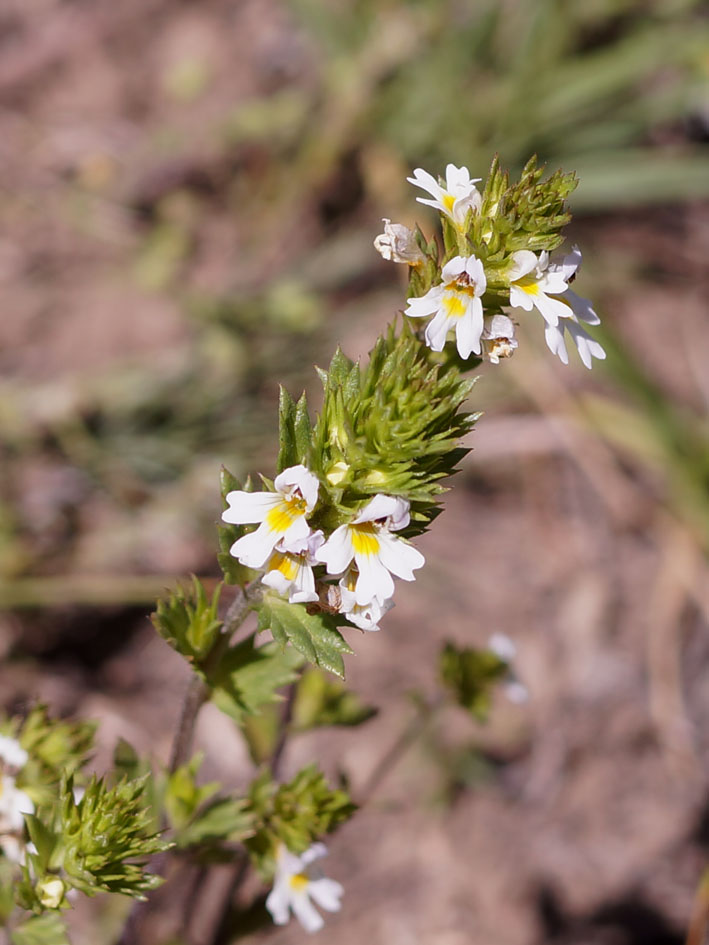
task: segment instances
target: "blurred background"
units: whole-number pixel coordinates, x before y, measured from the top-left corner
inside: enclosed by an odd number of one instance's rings
[[[185,670],[145,619],[157,594],[189,571],[214,578],[220,463],[239,476],[274,466],[277,384],[318,397],[313,364],[326,364],[337,342],[352,357],[363,355],[403,301],[404,274],[371,248],[384,216],[431,231],[435,221],[404,179],[418,165],[438,175],[450,160],[484,178],[494,152],[516,173],[530,154],[580,175],[569,236],[585,253],[577,291],[595,301],[609,357],[589,374],[577,359],[566,369],[544,348],[541,319],[530,319],[513,360],[483,371],[471,407],[485,411],[445,513],[421,543],[428,565],[387,618],[383,633],[355,640],[349,683],[382,709],[375,721],[346,737],[325,730],[290,745],[287,769],[313,757],[361,784],[413,712],[406,693],[433,687],[435,655],[444,640],[483,645],[492,632],[505,632],[518,644],[518,672],[531,694],[523,708],[499,699],[490,726],[474,731],[454,718],[428,735],[393,769],[368,808],[333,840],[329,871],[346,885],[345,907],[324,932],[337,942],[397,945],[700,945],[701,899],[694,901],[709,842],[708,548],[709,544],[709,322],[709,19],[707,7],[693,0],[467,0],[5,0],[0,7],[0,516],[0,697],[6,709],[20,712],[33,699],[101,720],[100,768],[120,735],[164,761],[185,681]],[[234,785],[247,777],[245,754],[228,720],[206,709],[198,733],[210,773]],[[113,906],[97,903],[73,919],[76,945],[103,943]],[[299,928],[242,934],[242,941],[300,942]]]

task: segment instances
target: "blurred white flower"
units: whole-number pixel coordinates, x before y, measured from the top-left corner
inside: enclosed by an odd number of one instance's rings
[[[230,553],[248,567],[262,568],[278,543],[282,541],[288,544],[307,538],[311,533],[305,517],[317,503],[319,484],[317,477],[303,465],[297,465],[286,469],[274,479],[275,492],[249,492],[237,490],[227,493],[226,500],[229,506],[222,514],[223,521],[234,524],[261,523],[258,529],[238,539],[231,547]]]
[[[16,786],[15,780],[12,776],[4,774],[0,777],[0,847],[8,858],[15,862],[23,862],[25,845],[21,839],[24,828],[24,814],[33,814],[35,809],[34,804],[27,794]]]
[[[23,749],[18,741],[10,736],[0,735],[0,766],[4,769],[11,769],[17,771],[23,767],[27,762],[28,758],[28,753]]]
[[[544,250],[538,258],[534,253],[528,250],[520,250],[512,254],[512,264],[508,271],[510,282],[510,304],[530,312],[535,306],[548,324],[556,325],[559,319],[570,315],[570,309],[567,304],[554,296],[565,292],[568,288],[565,270],[561,267],[549,266],[549,254]]]
[[[374,246],[385,260],[415,266],[423,262],[425,258],[417,243],[414,232],[402,224],[392,224],[389,219],[384,218],[384,233],[377,236],[374,241]]]
[[[457,349],[461,357],[466,360],[472,352],[481,354],[481,338],[484,326],[483,311],[481,297],[485,291],[487,282],[482,263],[474,255],[469,257],[456,256],[443,267],[441,284],[432,288],[423,296],[409,299],[405,315],[417,318],[433,314],[434,318],[426,325],[425,338],[427,344],[433,351],[443,351],[449,330],[455,330]]]
[[[529,698],[529,692],[527,688],[519,679],[513,665],[517,655],[517,649],[515,644],[507,635],[500,633],[495,633],[490,636],[487,646],[501,660],[507,664],[507,674],[502,681],[503,690],[508,699],[515,704],[525,704]]]
[[[420,168],[414,169],[413,176],[406,180],[429,193],[433,199],[418,197],[416,201],[437,209],[450,218],[458,228],[462,227],[469,209],[479,210],[482,198],[475,185],[480,179],[471,179],[468,169],[464,166],[459,168],[452,164],[447,164],[445,187],[438,183],[431,174]]]
[[[344,891],[341,884],[324,876],[313,862],[327,855],[325,844],[315,843],[300,856],[291,853],[283,844],[279,845],[274,885],[266,900],[266,906],[276,925],[286,925],[292,912],[306,931],[311,933],[320,930],[325,923],[312,902],[328,912],[338,912],[341,906],[340,900]]]

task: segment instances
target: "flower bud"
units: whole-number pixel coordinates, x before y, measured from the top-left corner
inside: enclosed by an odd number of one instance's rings
[[[45,908],[54,909],[59,907],[64,897],[65,891],[65,884],[59,877],[48,877],[38,883],[36,889],[40,902]]]

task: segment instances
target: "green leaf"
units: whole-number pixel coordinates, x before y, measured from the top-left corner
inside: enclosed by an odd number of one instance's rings
[[[184,828],[177,833],[176,839],[177,845],[181,848],[217,841],[240,843],[255,833],[253,814],[248,808],[247,801],[242,798],[221,798],[212,801]]]
[[[281,385],[279,399],[279,450],[277,462],[278,473],[298,463],[294,424],[295,424],[296,405],[287,390]]]
[[[11,932],[10,939],[12,945],[70,945],[65,926],[59,914],[55,912],[48,912],[42,915],[32,916]]]
[[[294,421],[295,453],[298,462],[302,462],[307,468],[310,464],[310,457],[312,433],[312,428],[309,416],[306,396],[304,392],[296,406]]]
[[[178,831],[186,826],[194,816],[197,809],[218,791],[220,786],[216,781],[199,787],[196,782],[196,777],[203,759],[201,755],[196,755],[189,762],[170,774],[167,780],[164,799],[165,810],[171,825]]]
[[[133,746],[126,740],[121,737],[117,741],[113,756],[113,763],[118,778],[122,776],[130,780],[147,772],[143,768],[143,764]]]
[[[24,814],[30,839],[36,848],[36,853],[32,854],[33,860],[39,872],[44,873],[50,868],[52,855],[60,838],[34,814]]]
[[[153,624],[158,632],[167,642],[190,662],[198,667],[210,652],[222,629],[222,623],[218,616],[218,608],[221,585],[218,585],[210,599],[208,599],[204,587],[197,578],[193,577],[192,593],[188,594],[181,586],[167,598],[158,601],[156,610],[151,617]]]
[[[439,653],[439,673],[442,681],[457,703],[468,711],[478,720],[483,721],[487,718],[490,708],[492,691],[495,685],[507,676],[509,669],[508,664],[492,651],[487,649],[459,648],[448,642]]]
[[[293,712],[293,728],[302,731],[321,726],[355,726],[361,724],[377,714],[377,708],[365,705],[354,692],[349,690],[341,683],[328,677],[318,669],[312,668],[304,673],[298,685]]]
[[[270,629],[276,641],[284,647],[289,643],[309,661],[316,664],[342,678],[345,674],[342,654],[352,653],[351,649],[337,629],[335,619],[330,615],[319,612],[310,614],[304,604],[291,604],[272,593],[266,593],[258,609],[259,621],[258,627],[259,631]]]
[[[263,707],[280,699],[277,690],[293,682],[297,677],[297,671],[302,664],[302,657],[292,650],[286,650],[274,643],[268,643],[259,647],[255,646],[255,633],[229,649],[221,660],[210,680],[213,690],[212,698],[215,704],[238,723],[242,725],[245,717],[258,714]]]

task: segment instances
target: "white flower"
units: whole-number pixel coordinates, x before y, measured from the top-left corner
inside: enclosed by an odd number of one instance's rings
[[[0,759],[1,767],[17,770],[21,769],[28,761],[28,753],[24,750],[16,739],[4,735],[0,735]]]
[[[583,256],[575,245],[561,260],[549,260],[548,253],[542,253],[538,261],[533,253],[524,250],[513,254],[514,262],[510,278],[517,276],[516,283],[510,286],[510,302],[529,311],[535,305],[546,320],[545,335],[547,346],[564,364],[568,364],[568,354],[564,335],[567,330],[578,350],[584,364],[589,370],[592,366],[592,358],[605,359],[606,355],[603,347],[580,326],[579,321],[593,326],[601,323],[589,300],[578,295],[567,286],[575,278]]]
[[[248,567],[261,569],[279,542],[291,543],[308,537],[311,533],[305,517],[317,503],[319,483],[317,477],[302,464],[287,468],[274,480],[275,492],[258,492],[232,491],[225,496],[230,507],[221,514],[224,521],[234,524],[261,523],[257,530],[238,539],[231,547],[230,553]]]
[[[0,847],[8,858],[15,862],[24,862],[24,844],[20,838],[24,828],[24,814],[33,814],[35,809],[32,801],[27,794],[16,786],[15,780],[12,776],[3,774],[0,778]]]
[[[425,332],[426,343],[433,351],[442,351],[449,331],[455,329],[457,349],[462,359],[467,359],[472,352],[481,353],[481,337],[484,326],[482,302],[480,298],[485,291],[487,282],[482,263],[474,255],[469,257],[456,256],[443,267],[441,284],[432,288],[422,297],[409,299],[405,314],[411,317],[424,317],[434,313],[434,318],[427,324]]]
[[[529,698],[529,692],[527,688],[519,679],[514,668],[513,664],[517,654],[516,644],[506,635],[501,633],[493,633],[488,641],[488,649],[507,665],[507,673],[502,682],[505,694],[510,701],[516,704],[525,704]]]
[[[317,530],[306,537],[290,543],[279,542],[265,564],[266,573],[262,580],[263,584],[272,587],[284,596],[288,594],[289,603],[307,602],[318,600],[312,566],[318,563],[315,554],[324,542],[323,531]]]
[[[482,335],[483,358],[497,365],[501,359],[510,357],[518,346],[518,343],[514,336],[515,328],[514,322],[507,316],[502,313],[484,317],[484,329]]]
[[[413,571],[423,565],[425,560],[422,554],[402,539],[391,533],[409,525],[409,504],[406,499],[378,494],[367,504],[351,522],[337,528],[317,554],[318,560],[326,564],[328,573],[335,575],[343,574],[354,559],[359,572],[355,587],[355,602],[362,607],[370,603],[376,598],[379,602],[386,601],[393,596],[394,589],[393,574],[407,581],[414,581]]]
[[[480,210],[481,196],[474,184],[482,179],[471,179],[467,167],[459,168],[452,164],[447,164],[445,187],[441,186],[432,175],[420,168],[414,169],[413,176],[406,180],[429,193],[433,199],[416,198],[418,202],[436,208],[446,215],[460,228],[464,224],[468,209]]]
[[[327,855],[325,844],[315,843],[300,856],[291,853],[283,844],[279,845],[274,885],[266,900],[266,906],[276,925],[285,925],[289,920],[291,910],[307,932],[315,932],[323,927],[324,921],[312,903],[329,912],[337,912],[341,908],[340,900],[344,891],[340,883],[326,877],[313,864],[315,860]]]
[[[508,272],[510,283],[510,304],[530,312],[534,306],[550,325],[557,325],[559,317],[569,317],[570,307],[563,301],[552,296],[566,292],[568,288],[566,272],[563,266],[549,266],[549,254],[544,250],[538,259],[534,253],[528,250],[521,250],[512,254],[512,264]]]
[[[377,236],[374,241],[374,246],[385,260],[403,263],[413,266],[419,265],[425,258],[416,241],[414,232],[404,225],[400,224],[392,224],[389,219],[384,218],[384,233]]]
[[[339,612],[361,630],[373,632],[379,630],[379,620],[394,606],[391,598],[381,601],[376,596],[370,601],[365,604],[357,604],[355,590],[359,574],[356,566],[350,566],[338,584],[340,596]]]

